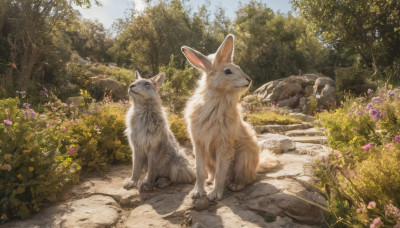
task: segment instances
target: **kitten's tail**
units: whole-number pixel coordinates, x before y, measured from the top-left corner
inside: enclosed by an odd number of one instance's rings
[[[170,178],[173,183],[192,183],[194,182],[196,177],[194,171],[189,167],[189,163],[187,159],[183,155],[179,154],[178,154],[172,162],[171,167],[171,173]]]

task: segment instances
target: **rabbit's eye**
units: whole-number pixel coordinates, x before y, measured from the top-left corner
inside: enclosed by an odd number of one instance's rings
[[[148,87],[150,87],[150,83],[149,82],[145,82],[145,86]]]
[[[226,74],[232,74],[232,71],[228,68],[229,69],[225,69],[224,72]]]

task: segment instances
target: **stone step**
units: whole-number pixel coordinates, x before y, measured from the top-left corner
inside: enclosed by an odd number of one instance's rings
[[[292,136],[290,137],[297,136],[322,136],[324,135],[323,132],[320,131],[314,128],[311,128],[307,129],[300,129],[292,130],[285,132],[286,137],[287,136]]]
[[[311,123],[303,123],[299,124],[281,125],[266,125],[254,126],[255,131],[259,134],[266,133],[282,133],[287,131],[301,129],[305,129],[312,128],[314,125]]]
[[[326,140],[327,140],[325,136],[299,136],[295,137],[291,137],[292,140],[296,142],[304,143],[321,144],[326,144]]]

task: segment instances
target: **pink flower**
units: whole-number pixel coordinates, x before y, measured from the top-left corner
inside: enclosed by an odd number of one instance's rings
[[[367,92],[369,94],[373,92],[373,90],[372,89],[368,89]]]
[[[385,146],[386,149],[390,149],[392,145],[392,143],[390,143]]]
[[[4,123],[11,126],[13,123],[12,121],[8,120],[4,120]]]
[[[69,150],[69,154],[72,155],[74,154],[74,148],[72,146]]]
[[[39,125],[37,123],[34,127],[35,129],[39,128]]]
[[[29,108],[31,104],[27,103],[23,103],[23,107],[25,108]]]
[[[336,150],[335,152],[334,150],[334,154],[338,159],[341,155],[341,153],[340,152]]]
[[[67,130],[66,127],[62,126],[61,129],[65,131]]]
[[[51,125],[50,124],[49,122],[46,122],[46,126],[47,128]]]
[[[70,105],[72,108],[74,106],[74,102],[71,102]]]
[[[400,136],[395,136],[394,138],[394,142],[397,142],[395,143],[400,142]]]
[[[374,201],[370,201],[368,204],[368,208],[375,208],[376,206],[376,202]]]
[[[380,218],[381,217],[378,217],[374,219],[370,225],[370,228],[376,228],[384,225]]]
[[[372,149],[373,145],[372,147],[372,144],[367,144],[363,146],[362,149],[364,150],[368,150]]]

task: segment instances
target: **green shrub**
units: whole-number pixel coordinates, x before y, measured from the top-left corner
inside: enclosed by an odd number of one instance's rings
[[[195,88],[197,79],[200,74],[198,70],[194,68],[187,65],[183,70],[176,67],[174,62],[174,58],[175,57],[171,56],[171,60],[167,66],[160,67],[160,72],[165,72],[166,76],[166,80],[165,81],[160,92],[162,100],[167,103],[169,108],[171,112],[176,113],[180,113],[184,108],[188,99],[191,95]]]
[[[381,89],[376,97],[358,98],[348,98],[341,107],[332,112],[321,113],[317,116],[320,126],[324,127],[329,146],[335,149],[334,153],[316,163],[315,174],[319,181],[319,185],[326,194],[328,199],[328,207],[331,213],[328,221],[331,225],[351,227],[363,227],[368,226],[379,219],[386,225],[395,225],[400,223],[400,197],[398,193],[400,189],[400,136],[400,94],[391,90]]]
[[[54,197],[66,186],[77,181],[79,176],[80,166],[66,153],[62,143],[67,138],[67,133],[63,130],[65,121],[57,118],[57,122],[49,118],[50,115],[36,113],[25,104],[25,108],[19,108],[20,104],[18,99],[10,99],[0,100],[0,130],[1,134],[0,141],[0,196],[1,220],[6,220],[15,217],[19,217],[23,218],[27,216],[32,212],[38,211],[45,202]]]
[[[187,132],[187,128],[185,120],[183,116],[178,114],[170,113],[168,116],[170,127],[171,130],[178,141],[179,142],[183,144],[190,142],[190,139]]]
[[[125,134],[124,136],[125,124],[125,115],[127,107],[120,103],[106,103],[103,105],[94,105],[95,109],[90,115],[86,115],[73,123],[70,132],[71,136],[69,148],[74,159],[86,170],[103,170],[107,169],[108,165],[115,162],[131,162],[131,152]]]
[[[369,80],[370,76],[374,73],[370,70],[366,69],[362,69],[357,66],[352,66],[344,68],[339,68],[335,70],[335,77],[336,89],[338,97],[344,97],[344,92],[349,92],[354,95],[358,96],[366,93],[369,88],[376,89],[376,85]]]
[[[279,124],[290,124],[301,123],[301,121],[294,118],[288,115],[282,114],[277,113],[273,111],[267,110],[268,111],[250,113],[246,113],[244,116],[244,120],[253,125],[254,126],[258,125]]]

